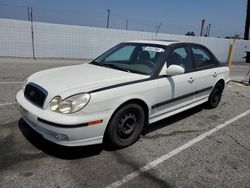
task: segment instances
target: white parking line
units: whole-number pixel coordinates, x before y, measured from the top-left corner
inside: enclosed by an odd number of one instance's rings
[[[6,121],[0,124],[1,125],[9,124],[10,123],[14,121],[12,120],[10,121]]]
[[[141,174],[155,167],[161,163],[165,161],[179,153],[188,148],[199,142],[209,136],[221,129],[232,123],[245,116],[249,114],[250,114],[250,110],[248,110],[243,113],[221,124],[210,130],[191,140],[179,147],[155,160],[147,164],[138,170],[131,173],[126,176],[120,180],[117,181],[107,186],[109,188],[113,188],[118,187],[130,181]]]
[[[0,84],[22,84],[24,82],[18,81],[8,81],[4,82],[0,82]]]
[[[17,103],[15,102],[6,102],[8,103],[4,103],[0,104],[0,106],[15,105]]]

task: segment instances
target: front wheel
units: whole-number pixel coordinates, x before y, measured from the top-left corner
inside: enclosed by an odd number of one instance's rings
[[[140,105],[136,104],[127,104],[118,110],[113,116],[108,126],[107,131],[107,135],[112,144],[117,147],[125,147],[130,145],[136,141],[138,139],[141,132],[144,126],[145,122],[145,114],[143,109]]]
[[[223,91],[223,85],[221,83],[217,83],[214,87],[211,93],[210,94],[208,102],[206,104],[208,105],[206,106],[212,109],[217,107],[221,99]]]

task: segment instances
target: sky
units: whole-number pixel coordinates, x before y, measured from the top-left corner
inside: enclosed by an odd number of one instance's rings
[[[33,19],[37,21],[77,25],[84,25],[94,27],[106,27],[107,17],[107,9],[111,9],[110,18],[110,28],[121,29],[126,29],[126,18],[128,25],[128,30],[134,30],[155,32],[157,27],[161,24],[159,32],[161,33],[184,34],[193,31],[199,36],[202,18],[206,20],[206,25],[211,24],[211,31],[210,35],[214,37],[219,37],[232,36],[236,34],[244,35],[244,28],[246,12],[247,0],[122,0],[37,0],[0,0],[0,18],[12,18],[16,19],[27,20],[27,7],[29,6],[33,8]]]

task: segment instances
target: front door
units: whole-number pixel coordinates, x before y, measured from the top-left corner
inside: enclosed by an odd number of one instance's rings
[[[172,50],[168,56],[166,60],[167,64],[163,65],[168,67],[171,65],[177,65],[181,66],[185,69],[185,73],[180,75],[172,76],[167,76],[158,80],[157,103],[151,107],[153,108],[154,114],[152,118],[157,120],[158,118],[161,119],[165,115],[171,115],[183,107],[187,106],[195,102],[195,92],[198,88],[196,83],[198,78],[196,72],[193,72],[193,65],[189,47],[188,45],[182,45],[184,46],[179,46]]]

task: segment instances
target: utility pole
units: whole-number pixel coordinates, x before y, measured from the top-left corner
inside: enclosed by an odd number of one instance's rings
[[[128,30],[128,18],[126,18],[126,30]]]
[[[249,0],[247,2],[246,20],[245,25],[245,29],[244,38],[245,40],[249,40],[249,33],[250,19],[250,4]]]
[[[208,38],[210,36],[211,24],[209,24],[208,27]]]
[[[206,28],[205,35],[203,36],[208,37],[208,26],[209,28],[208,24]]]
[[[107,14],[108,12],[107,19],[107,30],[109,27],[110,14],[111,10],[109,9],[107,9]]]
[[[208,24],[206,28],[205,37],[209,37],[210,35],[211,24]]]
[[[157,35],[161,27],[162,23],[158,24],[160,25],[156,25],[156,37],[157,39]]]
[[[200,36],[203,36],[204,27],[205,23],[205,20],[203,18],[201,26]]]

